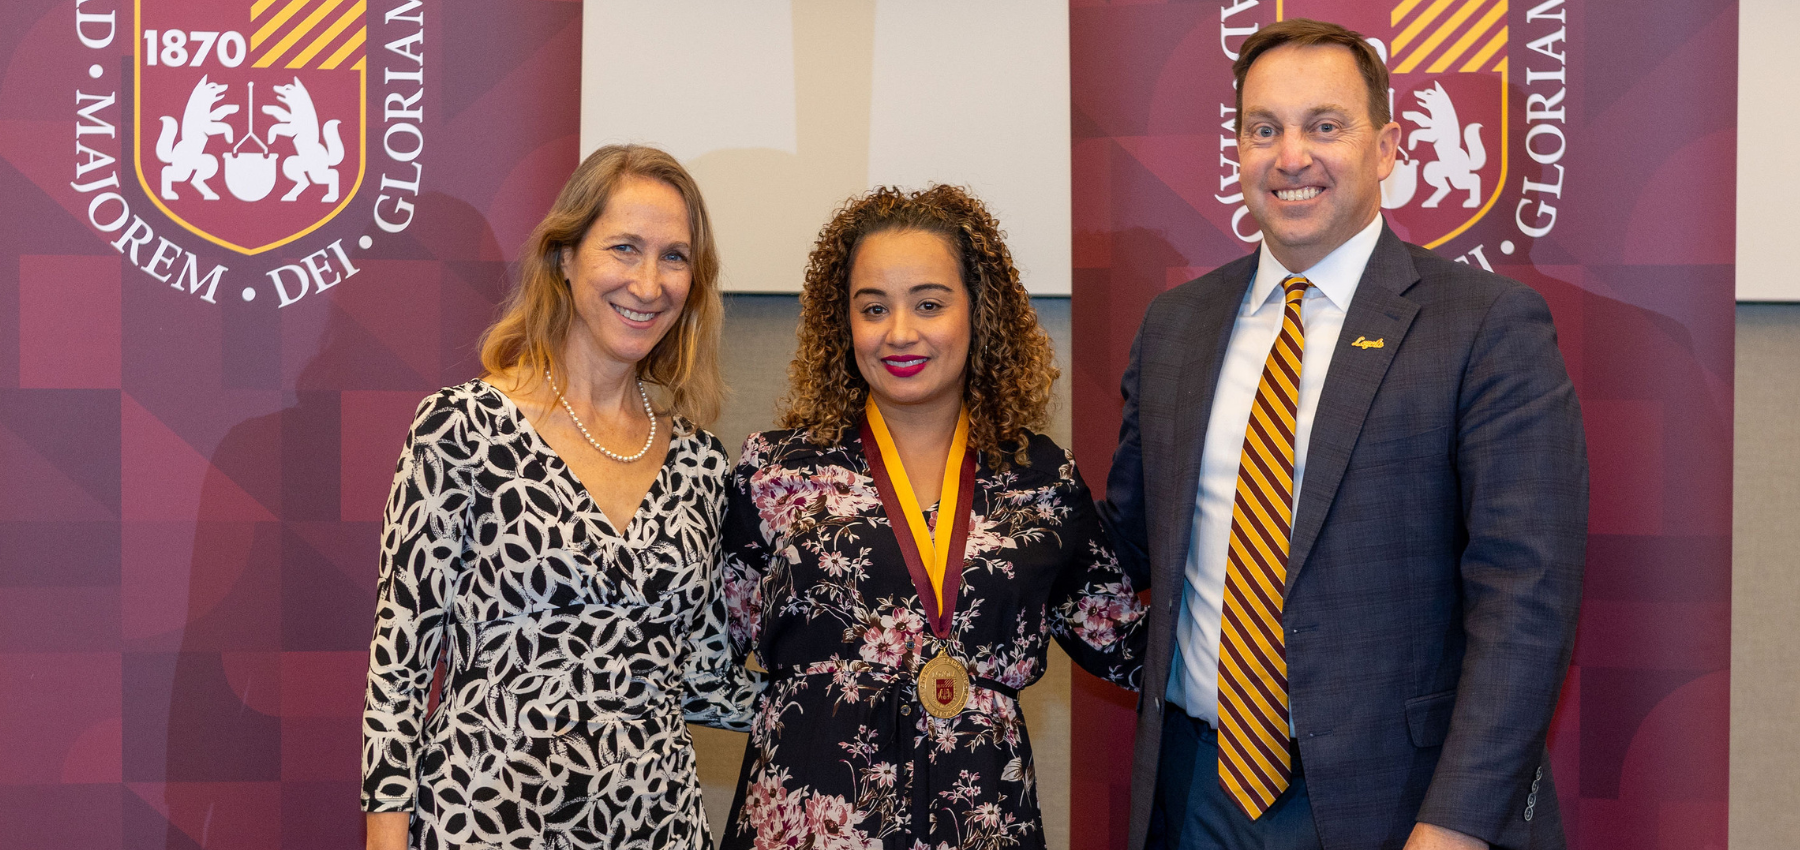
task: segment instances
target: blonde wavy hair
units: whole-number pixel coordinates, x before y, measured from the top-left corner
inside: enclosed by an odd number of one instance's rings
[[[847,201],[822,230],[809,257],[801,303],[798,351],[789,368],[789,385],[778,420],[783,428],[804,429],[815,444],[835,443],[862,418],[870,387],[856,365],[849,319],[849,279],[858,245],[871,234],[892,231],[923,231],[943,237],[957,259],[972,308],[971,334],[963,398],[970,415],[969,446],[984,455],[992,468],[1004,470],[1012,463],[1028,466],[1026,429],[1041,430],[1046,419],[1053,381],[1058,376],[1048,335],[1041,329],[997,222],[980,201],[962,187],[936,185],[914,193],[883,186]]]
[[[597,149],[578,166],[528,240],[518,271],[518,282],[501,306],[498,319],[483,333],[480,345],[482,367],[491,375],[522,366],[530,386],[549,370],[563,386],[567,380],[558,358],[574,317],[574,301],[563,263],[563,248],[574,250],[622,184],[631,177],[654,179],[672,187],[685,199],[691,235],[690,288],[677,323],[637,365],[638,377],[660,388],[667,411],[703,426],[717,417],[726,391],[717,363],[723,308],[718,286],[719,258],[706,207],[695,180],[670,154],[655,148],[638,145],[614,145]]]

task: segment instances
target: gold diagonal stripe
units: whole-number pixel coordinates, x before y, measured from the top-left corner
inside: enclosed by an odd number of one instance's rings
[[[1236,559],[1244,570],[1261,571],[1272,574],[1273,570],[1268,567],[1270,559],[1259,551],[1260,547],[1259,542],[1245,535],[1233,535],[1227,549],[1237,555]],[[1264,594],[1272,601],[1281,600],[1281,594],[1274,592],[1271,586],[1271,591]],[[1249,583],[1255,581],[1250,575],[1236,577],[1238,583]]]
[[[1258,675],[1256,671],[1246,668],[1248,663],[1235,645],[1225,645],[1227,651],[1220,656],[1228,685],[1223,691],[1239,694],[1239,702],[1255,709],[1256,715],[1267,723],[1271,734],[1285,731],[1287,706],[1280,700],[1274,677]],[[1245,688],[1244,681],[1249,681],[1254,687]]]
[[[1272,678],[1278,678],[1284,690],[1286,681],[1285,649],[1279,629],[1272,624],[1273,617],[1252,618],[1250,607],[1252,603],[1239,587],[1228,588],[1221,610],[1227,615],[1231,626],[1230,633],[1235,636],[1234,645],[1253,651],[1254,658],[1242,657],[1246,670],[1266,671]],[[1246,620],[1258,619],[1253,630]],[[1263,607],[1258,600],[1257,608]]]
[[[1292,459],[1282,453],[1282,446],[1276,443],[1262,420],[1253,414],[1247,429],[1247,442],[1253,438],[1259,445],[1259,451],[1261,458],[1272,463],[1274,467],[1264,472],[1279,482],[1284,482],[1283,491],[1275,496],[1286,496],[1291,503],[1291,489],[1293,474]]]
[[[1279,587],[1274,586],[1268,581],[1258,582],[1243,578],[1235,582],[1229,582],[1223,593],[1222,609],[1241,604],[1243,614],[1256,616],[1265,630],[1272,648],[1282,640],[1279,630],[1273,623],[1279,620],[1282,597]],[[1255,571],[1256,567],[1255,560],[1246,554],[1246,548],[1241,541],[1230,550],[1228,569]],[[1264,574],[1263,579],[1273,579],[1270,575]],[[1232,602],[1242,597],[1243,603]]]
[[[1254,518],[1285,528],[1291,525],[1291,510],[1284,506],[1285,500],[1278,497],[1284,494],[1265,492],[1270,489],[1276,489],[1271,485],[1263,485],[1259,486],[1258,482],[1266,481],[1256,463],[1245,464],[1241,458],[1238,494],[1249,495],[1263,489],[1262,497],[1250,503],[1258,509],[1253,513]],[[1279,489],[1286,491],[1291,485],[1284,483]],[[1266,505],[1269,510],[1265,512],[1262,508]]]
[[[255,0],[251,9],[251,17],[252,21],[260,17],[276,0]]]
[[[1295,432],[1295,411],[1290,411],[1284,408],[1278,410],[1274,406],[1274,399],[1271,393],[1259,396],[1253,404],[1253,416],[1257,417],[1270,432],[1272,437],[1281,442],[1287,444],[1286,448],[1291,450]],[[1282,456],[1291,458],[1291,451],[1284,451]]]
[[[1273,535],[1264,534],[1245,533],[1237,536],[1244,540],[1246,553],[1257,555],[1257,562],[1246,562],[1260,567],[1274,573],[1274,565],[1280,562],[1282,554],[1276,551],[1276,545],[1269,545],[1265,539]],[[1253,522],[1241,507],[1234,507],[1234,519],[1247,523]]]
[[[1267,630],[1260,628],[1253,631],[1243,622],[1251,617],[1245,596],[1240,592],[1234,597],[1229,592],[1226,599],[1233,604],[1222,605],[1222,610],[1229,618],[1237,618],[1232,631],[1237,645],[1251,650],[1256,657],[1256,662],[1264,668],[1271,668],[1284,656],[1278,634],[1272,643],[1267,636]]]
[[[1260,477],[1271,485],[1268,489],[1258,488],[1256,504],[1261,508],[1259,512],[1270,518],[1284,535],[1290,532],[1291,508],[1285,505],[1291,501],[1291,474],[1285,474],[1276,459],[1269,456],[1260,448],[1255,452],[1246,452],[1245,459],[1252,461]],[[1252,429],[1250,439],[1262,440],[1260,429]]]
[[[1427,58],[1474,13],[1487,0],[1467,0],[1456,11],[1423,42],[1411,52],[1396,70],[1396,74],[1409,72]]]
[[[1276,795],[1259,782],[1253,782],[1249,777],[1250,771],[1237,756],[1232,755],[1222,759],[1221,764],[1229,768],[1230,776],[1231,795],[1252,818],[1259,817],[1272,803]]]
[[[1286,385],[1297,387],[1299,374],[1303,365],[1302,352],[1284,337],[1282,341],[1278,342],[1271,355],[1269,365],[1278,367]]]
[[[1290,358],[1292,364],[1297,371],[1301,363],[1303,326],[1299,320],[1290,316],[1284,323],[1281,348],[1284,356]]]
[[[1231,633],[1235,639],[1221,643],[1250,647],[1256,651],[1256,667],[1272,670],[1284,657],[1284,648],[1280,646],[1280,634],[1273,634],[1266,617],[1251,616],[1250,607],[1265,608],[1262,600],[1250,601],[1238,587],[1228,588],[1227,603],[1222,606],[1222,611],[1231,618]],[[1254,632],[1245,620],[1254,620]],[[1238,593],[1229,593],[1235,589]]]
[[[1401,0],[1403,1],[1392,10],[1390,26],[1398,26],[1399,22],[1413,9],[1417,7],[1421,0]]]
[[[1282,408],[1285,413],[1289,407],[1298,407],[1291,402],[1297,395],[1297,388],[1280,369],[1272,369],[1265,372],[1264,379],[1283,403]]]
[[[364,14],[367,6],[363,0],[359,0],[350,9],[345,12],[304,49],[286,64],[289,69],[303,68],[315,56],[337,38],[340,33]]]
[[[1277,344],[1272,350],[1276,356],[1271,358],[1280,361],[1290,372],[1292,376],[1297,376],[1303,362],[1301,347],[1290,334],[1298,335],[1301,330],[1293,323],[1284,323],[1288,325]]]
[[[1278,771],[1258,767],[1248,752],[1251,748],[1243,739],[1249,737],[1249,733],[1232,720],[1222,724],[1226,733],[1221,735],[1221,764],[1225,769],[1221,774],[1222,778],[1229,776],[1237,790],[1234,794],[1236,802],[1255,816],[1268,807],[1285,787],[1285,782],[1280,780]],[[1221,700],[1221,714],[1228,718],[1233,710],[1228,702]]]
[[[1228,560],[1234,560],[1235,566],[1242,570],[1250,571],[1254,575],[1239,576],[1239,583],[1258,585],[1258,597],[1264,601],[1269,612],[1278,616],[1282,597],[1284,570],[1277,569],[1271,559],[1262,552],[1257,540],[1244,535],[1234,535],[1228,543]],[[1255,581],[1254,576],[1260,576],[1264,581]]]
[[[1221,693],[1229,694],[1228,702],[1243,738],[1243,745],[1237,748],[1239,754],[1246,757],[1243,762],[1261,774],[1260,778],[1272,782],[1278,774],[1276,765],[1280,764],[1279,757],[1274,753],[1286,751],[1285,742],[1268,740],[1275,735],[1269,727],[1275,725],[1266,718],[1257,716],[1252,708],[1245,703],[1243,695],[1232,688]],[[1259,720],[1265,721],[1260,724],[1254,721]]]
[[[1259,790],[1259,796],[1279,796],[1279,771],[1259,748],[1246,741],[1221,752],[1229,755],[1229,760],[1238,770],[1248,783]],[[1235,741],[1239,739],[1254,739],[1255,734],[1246,728],[1233,728],[1230,738]]]
[[[290,0],[285,6],[266,22],[251,36],[250,45],[253,50],[258,48],[285,23],[307,5],[310,0]]]
[[[331,70],[336,68],[349,56],[363,46],[366,39],[366,26],[358,29],[329,57],[319,67],[325,70]],[[363,68],[366,57],[360,57],[353,67],[359,70]]]
[[[1237,703],[1248,705],[1251,709],[1251,714],[1258,717],[1269,717],[1278,713],[1277,707],[1270,702],[1266,694],[1257,692],[1257,689],[1244,689],[1238,683],[1238,677],[1260,680],[1254,676],[1246,676],[1241,659],[1236,658],[1234,652],[1228,652],[1221,655],[1222,662],[1234,676],[1228,678],[1232,682],[1221,692],[1237,694]]]
[[[1482,47],[1480,51],[1459,69],[1459,72],[1469,72],[1479,70],[1483,64],[1507,44],[1509,31],[1508,27],[1502,27],[1500,31]]]
[[[1239,711],[1234,719],[1252,731],[1262,732],[1258,737],[1265,749],[1265,756],[1273,763],[1278,763],[1279,754],[1285,754],[1286,722],[1281,716],[1285,708],[1259,703],[1255,694],[1235,685],[1222,691],[1236,698],[1231,701]],[[1239,675],[1243,675],[1242,668],[1234,665],[1227,665]]]
[[[1284,770],[1278,761],[1267,752],[1267,745],[1257,742],[1258,737],[1251,724],[1246,723],[1241,726],[1232,727],[1230,738],[1237,744],[1221,752],[1229,754],[1230,759],[1237,766],[1251,784],[1260,786],[1277,795]]]
[[[1274,698],[1275,677],[1261,674],[1255,669],[1254,660],[1244,653],[1242,645],[1235,641],[1225,641],[1222,646],[1220,674],[1224,683],[1220,693],[1237,695],[1237,700],[1252,716],[1264,719],[1269,726],[1268,731],[1272,734],[1287,724],[1280,717],[1287,709]]]
[[[1502,19],[1508,10],[1506,0],[1501,0],[1470,28],[1427,69],[1428,73],[1440,73],[1447,70],[1458,59],[1497,22]]]
[[[1269,455],[1277,464],[1277,468],[1271,472],[1279,474],[1279,480],[1285,483],[1283,495],[1291,502],[1291,486],[1294,472],[1291,442],[1285,439],[1277,440],[1278,432],[1267,422],[1266,415],[1252,415],[1246,434],[1253,434],[1262,445],[1269,447]]]
[[[1428,7],[1399,34],[1395,38],[1390,46],[1390,55],[1397,54],[1432,23],[1454,0],[1435,0],[1432,4]]]
[[[1273,442],[1264,442],[1265,427],[1261,417],[1253,414],[1245,433],[1244,457],[1261,461],[1263,466],[1257,479],[1267,482],[1266,486],[1281,491],[1279,495],[1290,496],[1292,483],[1291,458],[1284,453],[1288,446],[1285,439],[1279,445]],[[1245,466],[1240,462],[1240,476]]]
[[[1279,615],[1285,579],[1285,535],[1256,517],[1246,515],[1246,511],[1254,511],[1260,517],[1261,507],[1241,493],[1236,501],[1244,503],[1234,506],[1234,517],[1242,516],[1248,525],[1242,535],[1234,535],[1232,539],[1243,538],[1245,554],[1255,557],[1245,559],[1246,566],[1257,570],[1257,583],[1264,586],[1271,614]]]
[[[1494,72],[1504,74],[1507,70],[1508,61],[1507,57],[1503,56],[1493,69]]]
[[[271,66],[296,43],[305,37],[334,9],[341,4],[343,0],[324,0],[296,25],[272,47],[261,55],[252,67],[265,68]]]
[[[1276,618],[1276,614],[1280,609],[1280,594],[1265,586],[1254,593],[1244,593],[1240,586],[1253,582],[1232,582],[1225,588],[1223,610],[1235,610],[1243,617],[1257,621],[1272,652],[1281,639],[1280,634],[1267,622]],[[1247,567],[1248,562],[1242,555],[1240,546],[1235,561],[1237,566]]]

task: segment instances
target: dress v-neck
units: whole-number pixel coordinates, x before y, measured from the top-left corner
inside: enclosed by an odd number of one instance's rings
[[[492,384],[480,379],[477,380],[504,400],[511,414],[519,424],[522,432],[527,433],[536,444],[535,450],[554,460],[562,475],[578,495],[582,504],[576,505],[578,512],[591,519],[597,519],[597,523],[609,536],[629,544],[640,518],[644,516],[659,488],[664,486],[670,462],[675,457],[678,434],[672,433],[656,475],[623,528],[616,525],[600,506],[571,467],[539,432],[520,407],[509,395]]]

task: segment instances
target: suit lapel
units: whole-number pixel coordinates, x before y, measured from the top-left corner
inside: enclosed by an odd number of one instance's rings
[[[1339,487],[1351,453],[1375,395],[1419,307],[1401,295],[1419,278],[1406,245],[1386,225],[1359,283],[1344,322],[1314,416],[1308,444],[1307,457],[1290,545],[1287,591],[1290,596]],[[1385,341],[1383,347],[1356,347],[1352,344],[1360,338]]]
[[[1162,586],[1180,587],[1190,546],[1205,432],[1221,366],[1244,295],[1255,275],[1260,251],[1223,267],[1216,271],[1217,285],[1200,287],[1190,320],[1179,325],[1191,332],[1191,344],[1184,346],[1180,374],[1175,377],[1174,434],[1167,457],[1177,461],[1175,488],[1164,502],[1164,526],[1171,534],[1167,556],[1154,561],[1169,573],[1154,578]],[[1146,454],[1145,462],[1156,462],[1153,456]]]

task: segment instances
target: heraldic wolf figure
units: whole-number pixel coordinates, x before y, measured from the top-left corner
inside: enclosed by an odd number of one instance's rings
[[[1453,187],[1470,193],[1462,206],[1468,208],[1479,207],[1482,181],[1479,171],[1486,163],[1486,153],[1480,134],[1481,123],[1473,123],[1462,129],[1453,101],[1440,82],[1413,94],[1429,114],[1413,111],[1404,112],[1402,116],[1420,126],[1409,137],[1408,149],[1413,150],[1421,140],[1432,142],[1438,159],[1423,166],[1423,178],[1437,191],[1421,205],[1426,208],[1435,208]],[[1466,139],[1467,151],[1462,145]]]
[[[277,97],[287,108],[266,104],[261,110],[279,122],[269,130],[269,142],[280,136],[291,136],[295,153],[282,161],[282,173],[296,184],[280,200],[294,202],[308,186],[317,183],[325,186],[327,190],[321,201],[327,203],[336,201],[339,196],[339,174],[335,166],[343,162],[344,150],[339,133],[340,120],[330,120],[321,125],[310,94],[297,76],[291,85],[276,84],[273,88]]]
[[[189,96],[179,126],[173,116],[160,116],[162,128],[156,146],[156,155],[165,165],[161,170],[161,198],[178,201],[174,188],[175,183],[190,182],[206,200],[216,200],[220,197],[204,182],[219,172],[219,159],[205,150],[210,135],[223,135],[228,143],[235,139],[232,127],[220,120],[240,110],[238,105],[215,106],[228,88],[227,84],[212,82],[204,75]]]

